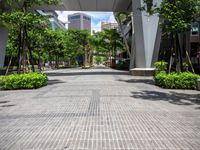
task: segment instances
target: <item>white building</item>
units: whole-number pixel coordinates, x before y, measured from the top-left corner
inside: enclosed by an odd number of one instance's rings
[[[101,31],[104,29],[117,29],[118,27],[118,23],[114,22],[101,22]]]
[[[65,24],[61,21],[58,19],[58,14],[54,11],[47,11],[37,10],[36,12],[42,15],[46,15],[51,16],[49,19],[49,20],[51,24],[51,26],[53,30],[58,29],[65,29]]]

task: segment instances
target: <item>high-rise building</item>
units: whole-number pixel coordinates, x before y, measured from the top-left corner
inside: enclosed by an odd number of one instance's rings
[[[118,23],[112,22],[101,22],[101,30],[106,29],[117,29],[118,27]]]
[[[91,32],[91,16],[81,13],[74,13],[76,14],[68,15],[68,19],[69,23],[68,25],[68,29],[74,29],[89,30],[87,31]]]
[[[50,16],[49,20],[51,24],[50,25],[53,30],[58,29],[65,29],[65,24],[61,21],[58,19],[58,14],[54,11],[47,11],[37,10],[36,13],[38,13],[42,15],[43,15],[47,16],[46,15]]]

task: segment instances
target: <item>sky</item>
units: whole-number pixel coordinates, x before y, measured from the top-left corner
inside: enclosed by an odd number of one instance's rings
[[[92,18],[91,27],[92,25],[92,30],[97,31],[101,31],[101,22],[103,21],[116,22],[115,20],[112,12],[91,12],[85,11],[80,13],[84,13],[91,16]],[[58,19],[66,23],[68,22],[68,15],[71,14],[76,13],[81,11],[58,11],[57,10],[58,16],[59,14]],[[66,26],[67,28],[67,23]]]

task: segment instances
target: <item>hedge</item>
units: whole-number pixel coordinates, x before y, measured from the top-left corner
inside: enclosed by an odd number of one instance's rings
[[[46,74],[42,73],[34,72],[35,73],[19,74],[14,74],[6,76],[1,77],[0,80],[0,87],[5,90],[20,89],[36,89],[41,87],[47,85],[47,79],[48,81]]]
[[[168,74],[164,72],[163,72],[156,74],[154,77],[156,85],[160,86],[164,88],[175,89],[196,89],[197,87],[197,80],[200,79],[200,76],[196,74],[190,72],[174,73],[170,73]]]

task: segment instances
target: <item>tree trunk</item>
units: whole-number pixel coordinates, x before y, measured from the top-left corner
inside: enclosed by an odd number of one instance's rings
[[[26,27],[25,33],[27,41],[27,45],[30,57],[30,62],[32,67],[32,71],[35,72],[34,63],[33,57],[32,54],[32,49],[28,41],[28,34],[27,29]]]
[[[112,49],[110,52],[110,67],[112,67]]]
[[[171,70],[173,63],[172,65],[173,61],[174,47],[174,42],[173,33],[170,33],[170,57],[169,68],[169,72],[170,74]]]
[[[41,68],[40,59],[38,59],[38,68],[41,72]]]
[[[130,59],[131,55],[130,49],[128,43],[128,42],[125,35],[124,34],[122,30],[123,30],[122,27],[122,23],[120,18],[118,17],[119,26],[120,28],[123,39],[127,53],[128,53]]]
[[[195,71],[190,58],[187,50],[186,51],[186,55],[190,64],[190,65],[192,69],[193,73],[195,73]]]
[[[38,60],[38,68],[41,72],[41,67],[40,56],[40,52],[38,52],[39,59]]]
[[[33,73],[34,71],[35,73],[34,61],[33,60],[32,51],[30,47],[29,49],[30,58],[31,62],[30,60],[31,64]]]
[[[93,53],[91,49],[89,52],[89,62],[90,68],[93,64]]]
[[[51,53],[49,51],[48,55],[49,53],[49,65],[52,69],[52,62]]]
[[[175,56],[174,57],[175,69],[178,73],[180,70],[179,71],[180,67],[177,65],[179,65],[179,61],[178,57],[179,59],[178,54],[178,50],[177,46],[176,33],[174,38],[173,36],[174,42],[174,48]]]
[[[7,75],[7,74],[9,71],[10,66],[12,62],[13,57],[11,57],[8,65],[6,71],[5,75]]]
[[[22,60],[23,70],[22,70],[24,74],[26,71],[26,41],[25,32],[26,28],[24,25],[22,28]]]
[[[56,62],[55,67],[58,68],[58,56],[56,56]]]
[[[20,73],[21,69],[21,52],[22,38],[22,34],[21,36],[22,32],[22,29],[20,25],[20,29],[18,39],[18,43],[19,41],[18,46],[18,56],[17,60],[18,58],[17,72]]]
[[[183,64],[182,53],[179,40],[178,33],[176,33],[176,45],[178,56],[178,58],[180,66],[180,70],[182,73],[183,69]]]
[[[114,57],[116,60],[117,52],[116,40],[114,42]]]
[[[87,65],[88,59],[87,48],[85,48],[84,53],[84,68],[86,68],[88,64]]]

